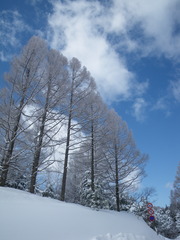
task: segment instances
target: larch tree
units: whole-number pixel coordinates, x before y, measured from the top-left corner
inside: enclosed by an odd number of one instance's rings
[[[108,133],[109,131],[108,141],[107,141],[104,149],[105,159],[106,159],[108,168],[107,169],[109,181],[112,185],[110,187],[114,193],[116,200],[116,210],[120,212],[120,198],[123,192],[127,190],[137,184],[137,183],[144,174],[144,166],[147,159],[146,155],[140,153],[137,149],[131,133],[128,128],[126,123],[120,118],[114,110],[111,110],[109,113],[107,128],[109,128]]]
[[[101,148],[102,150],[102,145],[106,136],[104,135],[103,128],[107,110],[106,106],[99,95],[96,94],[95,96],[90,96],[92,97],[90,101],[90,113],[89,111],[90,123],[89,127],[90,133],[90,153],[91,173],[91,187],[92,191],[95,191],[95,181],[98,181],[97,176],[100,177],[102,170],[101,166],[102,160],[102,153]]]
[[[1,105],[1,132],[4,136],[4,142],[1,148],[1,168],[0,185],[4,186],[6,183],[9,167],[15,156],[13,156],[14,149],[17,138],[24,132],[23,123],[21,122],[23,114],[25,108],[33,99],[39,90],[39,83],[43,76],[43,71],[41,71],[41,66],[46,50],[46,45],[43,40],[42,40],[37,37],[32,37],[29,41],[27,45],[23,48],[22,52],[19,56],[14,59],[11,65],[11,71],[5,75],[5,80],[9,86],[8,90],[5,90],[6,94],[5,98],[1,99],[2,104]]]
[[[79,111],[80,103],[85,100],[85,99],[90,93],[91,92],[94,85],[94,81],[90,74],[85,67],[82,67],[80,62],[78,59],[74,58],[70,61],[68,69],[70,84],[68,96],[67,94],[67,103],[65,115],[67,116],[67,127],[66,140],[65,153],[63,167],[61,194],[60,198],[63,202],[65,200],[66,186],[67,176],[68,164],[70,149],[74,147],[74,143],[71,143],[72,138],[72,134],[73,135],[78,132],[81,128],[79,123],[73,121],[75,121],[79,119]]]
[[[84,134],[84,140],[81,149],[81,157],[83,160],[83,165],[86,161],[87,166],[87,168],[89,164],[89,169],[85,169],[90,172],[91,180],[90,178],[91,184],[91,189],[93,193],[95,190],[95,180],[96,176],[100,176],[100,171],[102,171],[102,168],[100,169],[102,158],[101,150],[103,141],[105,137],[102,130],[106,115],[107,110],[107,106],[106,105],[102,100],[98,92],[92,92],[84,102],[82,108],[82,112],[81,116],[83,119],[82,130]]]
[[[42,149],[50,147],[53,141],[53,136],[57,133],[58,125],[64,118],[58,110],[59,105],[63,104],[67,93],[68,78],[67,77],[67,59],[61,54],[55,50],[49,50],[46,57],[44,64],[45,77],[42,82],[43,88],[39,95],[37,95],[36,100],[37,105],[36,108],[39,108],[40,112],[38,116],[39,120],[39,125],[37,129],[37,134],[35,137],[34,155],[32,169],[30,187],[29,189],[31,193],[34,193],[35,189],[37,175],[40,165],[45,164],[45,162],[40,161]],[[48,158],[48,163],[46,167],[53,163]]]

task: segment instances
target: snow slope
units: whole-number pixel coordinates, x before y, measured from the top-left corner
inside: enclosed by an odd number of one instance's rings
[[[0,187],[0,240],[164,240],[165,238],[160,237],[151,229],[147,225],[142,219],[138,219],[135,215],[124,212],[106,211],[107,210],[97,211],[78,205],[66,203],[55,200],[44,198],[22,191],[13,189]]]

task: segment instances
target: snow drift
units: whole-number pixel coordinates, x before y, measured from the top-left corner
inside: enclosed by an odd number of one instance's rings
[[[117,213],[119,212],[105,210],[99,211],[93,210],[79,205],[66,203],[42,197],[18,190],[0,187],[0,240],[161,240],[165,239],[155,233],[142,219],[135,216],[135,215],[124,212]]]

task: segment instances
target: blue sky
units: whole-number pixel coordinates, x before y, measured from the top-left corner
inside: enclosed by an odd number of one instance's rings
[[[180,2],[176,0],[154,0],[150,1],[136,0],[89,1],[85,0],[64,1],[40,0],[2,0],[0,7],[0,86],[3,86],[3,73],[9,69],[9,63],[14,55],[18,53],[31,36],[37,35],[47,40],[49,46],[60,50],[67,58],[76,57],[88,68],[97,83],[98,89],[109,106],[114,108],[125,120],[132,131],[138,147],[143,152],[149,154],[149,161],[146,168],[147,176],[142,183],[142,187],[154,187],[157,191],[156,204],[163,206],[169,202],[170,189],[174,180],[178,163],[180,159],[180,37]]]

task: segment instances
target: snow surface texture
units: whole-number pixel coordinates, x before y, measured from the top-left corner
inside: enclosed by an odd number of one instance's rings
[[[149,228],[145,222],[141,218],[137,218],[135,215],[124,212],[117,213],[119,212],[105,210],[99,211],[93,210],[79,205],[66,203],[55,200],[44,198],[22,191],[13,189],[0,187],[0,240],[164,240],[165,238],[157,235],[153,230]]]

